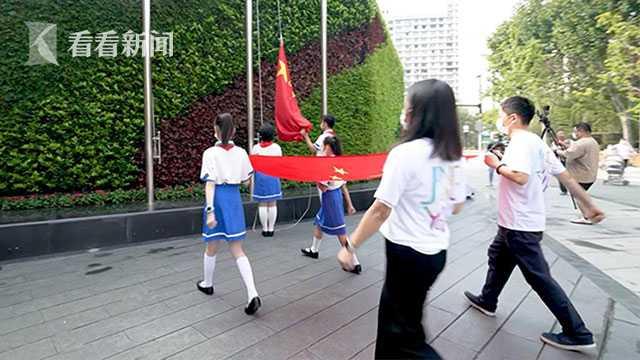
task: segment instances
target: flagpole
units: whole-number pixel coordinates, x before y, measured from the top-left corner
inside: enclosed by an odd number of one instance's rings
[[[245,27],[246,49],[246,65],[247,97],[247,127],[248,137],[247,150],[250,154],[254,141],[254,125],[253,102],[253,81],[252,62],[253,58],[252,51],[252,0],[246,0],[245,15],[246,23]]]
[[[327,89],[327,0],[321,0],[321,44],[322,78],[322,114],[325,115],[328,113],[327,96],[328,96]]]
[[[150,6],[151,0],[142,0],[142,13],[144,41],[143,45],[144,55],[144,83],[143,87],[144,95],[144,124],[145,160],[146,182],[148,209],[152,210],[154,206],[154,188],[152,136],[153,104],[151,62],[151,51]]]

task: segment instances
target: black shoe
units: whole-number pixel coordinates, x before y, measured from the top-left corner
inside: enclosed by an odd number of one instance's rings
[[[273,237],[274,235],[274,231],[268,231],[266,236],[269,237]]]
[[[248,315],[252,315],[256,313],[261,306],[262,305],[261,300],[259,297],[254,297],[247,306],[244,311]]]
[[[301,251],[304,256],[310,257],[314,259],[318,259],[319,255],[319,252],[315,251],[313,251],[309,248],[305,248],[301,249]]]
[[[543,342],[550,345],[564,350],[579,351],[591,349],[595,348],[597,346],[593,340],[593,336],[589,335],[582,338],[577,338],[568,336],[563,333],[543,333],[540,338]]]
[[[484,304],[480,296],[473,295],[473,294],[465,290],[464,294],[467,299],[472,307],[473,307],[485,315],[491,317],[495,317],[495,308],[491,308]]]
[[[262,236],[265,237],[269,237],[269,232],[267,231],[262,231]]]
[[[352,273],[356,274],[360,274],[362,271],[362,266],[359,264],[356,264],[352,270],[348,270],[342,267],[343,271]]]
[[[198,281],[196,285],[197,285],[198,290],[199,290],[205,294],[208,295],[213,295],[214,291],[214,290],[213,286],[209,287],[203,287],[200,285],[200,281]]]

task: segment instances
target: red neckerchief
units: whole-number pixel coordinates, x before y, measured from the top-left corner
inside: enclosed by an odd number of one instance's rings
[[[266,142],[261,142],[259,143],[260,147],[265,148],[273,144],[273,142],[269,141],[264,141]]]
[[[234,147],[234,144],[230,144],[230,143],[228,144],[219,144],[218,146],[222,148],[227,151],[228,151]]]

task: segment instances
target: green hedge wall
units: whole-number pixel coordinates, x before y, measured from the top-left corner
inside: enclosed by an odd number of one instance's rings
[[[135,181],[138,171],[134,158],[143,136],[142,59],[119,56],[114,59],[99,58],[95,55],[89,58],[72,58],[67,50],[70,45],[67,38],[73,32],[87,30],[93,34],[114,29],[119,35],[129,30],[140,32],[140,1],[114,0],[100,2],[85,0],[47,0],[37,1],[5,0],[0,5],[0,67],[3,73],[0,77],[0,153],[4,159],[0,163],[0,195],[13,195],[44,192],[127,188]],[[186,111],[189,105],[205,95],[221,92],[244,72],[244,2],[233,0],[193,0],[187,1],[155,0],[152,9],[152,29],[162,32],[172,31],[174,35],[174,56],[154,58],[154,79],[155,113],[161,118],[171,117]],[[294,53],[319,35],[319,0],[282,0],[283,28],[289,52]],[[28,56],[28,29],[23,22],[45,22],[57,24],[58,65],[25,66]],[[329,33],[334,34],[370,21],[376,11],[375,0],[329,0]],[[277,49],[277,31],[276,0],[260,0],[263,59],[274,61]]]
[[[338,117],[337,131],[343,142],[345,153],[385,152],[395,140],[395,135],[399,126],[398,120],[403,103],[403,79],[402,68],[394,48],[387,42],[374,51],[362,65],[349,69],[329,78],[330,95],[328,104],[330,111]],[[99,191],[85,193],[43,195],[24,197],[0,198],[0,210],[20,210],[45,208],[113,205],[144,201],[145,197],[144,188],[131,190]],[[203,195],[201,184],[192,184],[156,189],[156,198],[160,200],[201,199]],[[309,97],[301,101],[300,106],[305,114],[314,114],[310,118],[315,124],[313,136],[317,136],[319,131],[317,120],[319,116],[321,89],[316,87]],[[306,154],[308,150],[302,143],[281,143],[285,154]],[[308,185],[286,181],[283,188],[289,188]]]
[[[336,131],[343,144],[343,151],[347,154],[358,154],[387,151],[393,142],[399,126],[399,118],[403,105],[403,69],[396,52],[390,41],[380,47],[360,66],[350,69],[330,78],[328,82],[329,93],[328,104],[329,113],[333,114],[337,119]],[[320,132],[319,124],[321,104],[321,88],[316,88],[311,95],[300,103],[301,112],[315,125],[311,135],[314,139]],[[304,154],[309,152],[303,143],[281,143],[284,154]]]

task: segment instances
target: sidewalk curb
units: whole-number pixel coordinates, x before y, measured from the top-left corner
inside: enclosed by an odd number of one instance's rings
[[[545,233],[544,236],[545,244],[560,257],[574,267],[614,300],[622,304],[635,315],[640,317],[640,298],[635,294],[605,273],[578,255],[553,237]]]

